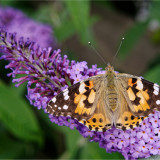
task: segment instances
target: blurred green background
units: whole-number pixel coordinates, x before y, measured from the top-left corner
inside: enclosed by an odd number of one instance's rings
[[[57,44],[56,48],[60,48],[63,54],[67,54],[70,60],[87,61],[89,66],[93,64],[98,64],[98,67],[106,67],[95,53],[88,45],[88,41],[92,42],[92,44],[100,53],[104,58],[106,62],[111,62],[116,52],[122,37],[126,37],[114,63],[115,70],[122,72],[133,74],[138,76],[142,76],[149,80],[160,84],[160,56],[159,52],[160,46],[160,2],[156,1],[81,1],[17,1],[12,0],[8,1],[1,1],[0,6],[10,6],[18,9],[22,11],[34,20],[51,25],[54,32],[54,36],[57,40]],[[48,115],[44,114],[43,110],[38,110],[29,104],[25,96],[26,92],[26,83],[18,88],[15,88],[11,78],[6,77],[6,74],[10,72],[9,70],[5,70],[4,66],[8,63],[4,61],[0,61],[0,68],[1,69],[0,78],[0,158],[15,159],[17,158],[48,159],[124,159],[120,153],[106,153],[105,149],[100,148],[98,144],[93,142],[88,142],[88,140],[83,138],[76,130],[70,130],[70,128],[58,126],[50,122]]]

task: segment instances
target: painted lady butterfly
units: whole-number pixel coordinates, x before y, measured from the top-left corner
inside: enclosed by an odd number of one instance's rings
[[[135,128],[133,127],[138,127],[141,122],[155,109],[160,110],[160,86],[136,76],[128,74],[120,73],[115,73],[113,68],[110,64],[106,68],[106,74],[94,76],[75,84],[62,92],[55,97],[53,97],[46,108],[47,112],[53,115],[58,116],[69,116],[76,119],[81,123],[88,127],[91,131],[104,131],[110,129],[113,125],[117,128],[125,130]]]

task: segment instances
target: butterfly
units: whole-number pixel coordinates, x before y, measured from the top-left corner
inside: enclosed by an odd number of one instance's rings
[[[92,131],[101,131],[103,132],[113,127],[113,126],[120,129],[125,130],[131,129],[139,126],[142,121],[151,113],[156,109],[160,111],[160,86],[154,83],[148,81],[140,77],[128,74],[122,73],[115,73],[114,69],[109,63],[106,68],[106,73],[100,75],[94,76],[82,81],[75,84],[66,89],[50,100],[46,109],[48,113],[49,113],[55,116],[69,116],[72,118],[76,119],[87,127]]]

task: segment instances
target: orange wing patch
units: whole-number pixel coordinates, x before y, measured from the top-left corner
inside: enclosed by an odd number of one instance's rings
[[[91,131],[106,131],[106,130],[111,128],[112,127],[111,116],[110,118],[108,114],[107,116],[105,105],[104,107],[103,101],[99,101],[96,106],[96,107],[95,111],[93,115],[90,119],[86,120],[84,120],[78,121],[88,127]]]
[[[141,92],[140,90],[136,95],[138,95],[136,96],[140,98],[140,101],[139,101],[143,111],[147,111],[145,110],[150,109],[150,107],[147,102],[148,99],[145,99],[145,98]],[[146,92],[145,94],[147,94]]]
[[[87,120],[84,120],[78,121],[88,127],[91,131],[104,131],[110,128],[111,128],[111,124],[109,120],[106,119],[102,113],[96,113],[94,114],[93,115],[91,119],[90,117],[90,119],[86,121]]]
[[[79,94],[75,93],[74,100],[74,104],[76,104],[75,114],[76,113],[80,115],[84,114],[89,115],[91,114],[91,107],[93,104],[95,99],[96,91],[92,88],[94,87],[93,82],[94,81],[88,81],[86,82],[82,82],[79,87]]]
[[[128,95],[130,100],[133,101],[135,100],[136,96],[130,86],[127,91]]]
[[[129,98],[133,105],[133,106],[135,113],[136,115],[136,113],[140,115],[145,116],[145,113],[142,112],[146,112],[147,115],[148,110],[149,112],[150,106],[148,102],[150,98],[148,91],[148,89],[145,89],[144,91],[144,86],[141,80],[139,79],[134,78],[130,78],[129,80],[128,78],[128,84],[130,87],[129,86],[127,90],[128,96]]]
[[[134,83],[135,85],[137,81],[135,80],[134,82],[133,78],[129,78],[128,81],[128,85],[132,87],[133,87]]]
[[[75,113],[79,113],[77,114],[81,115],[84,108],[85,107],[84,100],[85,100],[88,98],[84,95],[78,95],[78,99],[76,95],[75,98],[76,99],[73,101],[78,103],[74,103],[78,105],[77,106],[75,110]],[[79,98],[80,97],[82,98]],[[80,101],[78,101],[78,100],[79,100]]]
[[[95,95],[96,93],[92,88],[91,91],[89,95],[88,100],[89,103],[93,103],[95,99]]]
[[[89,86],[85,85],[90,88],[89,89],[93,88],[94,84],[93,86],[93,81],[89,81],[89,85],[87,85]]]

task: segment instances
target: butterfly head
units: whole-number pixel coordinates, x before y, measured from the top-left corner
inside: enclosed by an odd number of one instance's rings
[[[109,64],[111,63],[108,63],[107,67],[104,69],[108,72],[114,72],[114,67]]]

